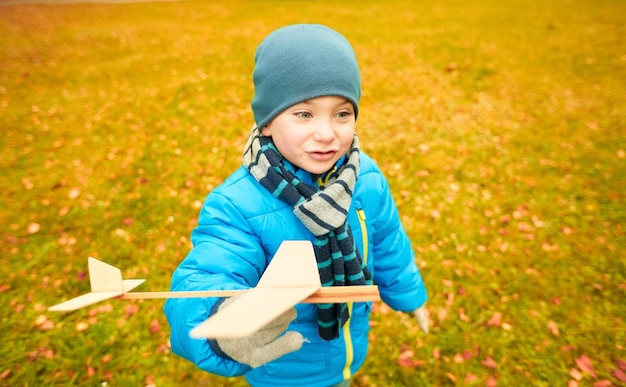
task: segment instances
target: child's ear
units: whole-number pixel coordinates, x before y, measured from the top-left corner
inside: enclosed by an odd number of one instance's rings
[[[261,130],[261,134],[267,137],[270,137],[271,135],[271,130],[269,124],[266,124]]]

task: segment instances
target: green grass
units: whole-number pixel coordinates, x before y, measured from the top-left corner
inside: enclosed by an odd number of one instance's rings
[[[362,68],[363,94],[357,126],[364,149],[378,161],[389,180],[429,290],[432,331],[424,336],[409,317],[378,306],[374,314],[369,357],[354,382],[359,386],[466,385],[523,385],[562,386],[576,379],[581,386],[604,380],[620,386],[618,367],[626,358],[625,298],[626,150],[626,3],[617,0],[474,2],[447,0],[438,2],[299,2],[295,1],[201,2],[116,4],[10,5],[0,7],[0,170],[2,234],[0,240],[0,327],[4,335],[0,358],[0,384],[25,386],[58,385],[181,385],[242,386],[244,381],[207,375],[168,351],[168,326],[161,310],[163,301],[114,301],[66,315],[49,313],[45,308],[87,290],[86,259],[91,254],[123,269],[125,277],[148,278],[142,290],[167,290],[171,273],[190,248],[189,233],[195,224],[200,200],[241,164],[241,151],[253,117],[249,108],[253,51],[265,35],[277,27],[296,22],[319,22],[336,28],[352,41]],[[404,368],[396,360],[407,349],[426,365]],[[592,362],[593,373],[584,364],[585,356]]]

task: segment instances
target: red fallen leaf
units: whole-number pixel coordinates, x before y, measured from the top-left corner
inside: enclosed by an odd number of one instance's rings
[[[497,380],[495,377],[491,376],[485,382],[486,387],[496,387],[497,385]]]
[[[617,368],[623,371],[626,371],[626,361],[621,359],[618,359],[616,362]]]
[[[124,307],[124,310],[125,318],[128,319],[136,313],[139,309],[138,305],[136,304],[128,304],[128,305]]]
[[[594,370],[591,360],[587,356],[583,354],[578,358],[574,360],[576,364],[580,370],[587,373],[595,379],[597,376]]]
[[[153,319],[150,323],[150,333],[153,334],[154,334],[160,331],[160,324],[157,319]]]
[[[612,370],[611,373],[618,381],[622,382],[626,382],[626,373],[623,371],[619,369],[614,369],[616,370]]]
[[[499,326],[501,325],[502,313],[500,312],[495,312],[494,314],[487,323],[487,326]]]
[[[471,373],[467,373],[469,374],[466,374],[465,381],[469,383],[473,383],[473,382],[477,381],[478,377],[477,375]]]
[[[612,383],[608,380],[601,380],[593,383],[593,387],[611,387],[612,385]]]
[[[535,231],[535,228],[529,224],[525,222],[521,222],[519,223],[518,224],[518,230],[525,233],[531,233]]]
[[[406,350],[401,352],[397,359],[398,364],[402,367],[407,368],[413,368],[421,366],[426,364],[426,361],[422,360],[417,360],[413,358],[414,352],[410,350]]]
[[[498,368],[497,367],[497,364],[495,360],[493,358],[489,357],[488,357],[481,361],[481,364],[487,368],[494,369]]]
[[[11,369],[8,369],[0,373],[0,380],[4,380],[4,379],[8,378],[8,377],[11,373]]]

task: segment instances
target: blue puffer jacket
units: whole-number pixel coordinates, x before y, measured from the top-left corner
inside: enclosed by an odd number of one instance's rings
[[[219,289],[242,289],[256,286],[269,261],[284,240],[314,240],[313,236],[292,213],[292,208],[274,197],[253,178],[245,167],[241,167],[221,185],[208,195],[200,214],[197,226],[190,237],[194,247],[173,274],[171,291]],[[217,355],[211,350],[207,340],[189,338],[189,332],[208,317],[216,298],[200,299],[168,299],[164,309],[171,328],[171,344],[173,352],[193,362],[200,368],[208,372],[225,376],[244,375],[253,386],[329,386],[351,377],[363,363],[367,350],[370,303],[353,303],[350,320],[342,330],[340,337],[331,341],[323,341],[317,333],[316,306],[309,304],[297,305],[297,318],[288,329],[299,331],[307,340],[301,349],[255,369]],[[415,264],[409,240],[400,223],[399,217],[386,180],[373,160],[361,152],[361,167],[348,218],[356,243],[380,291],[382,300],[395,310],[412,311],[426,302],[427,294],[421,276]],[[312,185],[317,184],[309,173],[299,170],[296,175],[303,181]]]

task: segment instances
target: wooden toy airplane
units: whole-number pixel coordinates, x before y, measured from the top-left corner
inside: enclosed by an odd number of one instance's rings
[[[283,241],[255,288],[239,290],[182,291],[166,292],[129,292],[146,280],[140,279],[123,280],[120,269],[91,257],[88,258],[88,263],[91,292],[50,307],[49,311],[73,311],[103,301],[114,298],[131,299],[227,297],[239,296],[238,300],[212,316],[191,331],[191,337],[205,338],[243,337],[257,331],[298,303],[336,303],[378,301],[380,297],[377,285],[322,287],[319,276],[312,244],[308,241]],[[254,320],[241,316],[255,316]]]

